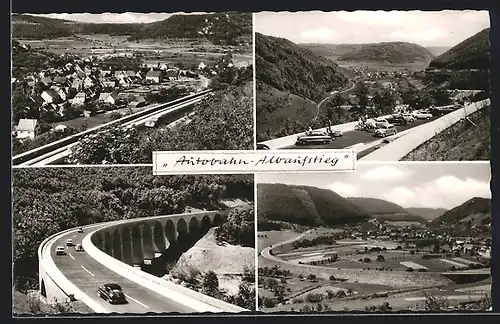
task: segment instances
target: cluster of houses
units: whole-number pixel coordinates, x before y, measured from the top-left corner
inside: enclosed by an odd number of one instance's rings
[[[159,84],[167,80],[176,80],[180,77],[198,78],[197,74],[191,71],[186,71],[160,63],[153,66],[146,65],[136,71],[132,70],[113,70],[109,68],[102,68],[89,57],[83,60],[76,60],[58,68],[49,68],[43,71],[26,76],[24,80],[30,89],[29,98],[32,102],[32,106],[37,107],[41,113],[50,111],[61,118],[65,118],[69,107],[81,107],[89,103],[95,104],[104,103],[118,108],[128,105],[120,99],[119,93],[124,90],[142,85]],[[15,129],[14,135],[18,138],[34,138],[37,120],[29,119],[21,119]],[[135,96],[127,100],[129,108],[137,108],[148,104],[143,96]],[[83,110],[83,114],[87,117],[91,114],[91,110]],[[12,78],[12,83],[23,81]]]

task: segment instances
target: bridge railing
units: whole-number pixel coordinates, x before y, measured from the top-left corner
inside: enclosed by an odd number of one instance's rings
[[[100,231],[105,230],[106,227],[94,231],[84,238],[82,244],[87,254],[107,268],[126,278],[139,284],[166,297],[174,300],[192,308],[194,312],[243,312],[249,310],[220,300],[179,285],[173,283],[145,272],[116,259],[97,248],[92,242],[92,236]],[[132,219],[116,224],[110,224],[110,226],[117,226],[126,223],[131,223],[144,220]],[[192,216],[198,214],[205,214],[208,212],[198,212],[197,213],[170,215],[168,216]],[[148,219],[162,218],[167,216],[157,216]]]
[[[12,163],[15,165],[25,162],[40,155],[73,143],[87,135],[110,126],[121,124],[163,108],[175,105],[191,99],[199,97],[211,92],[212,90],[209,89],[171,101],[167,103],[159,104],[144,110],[120,118],[84,131],[61,139],[22,153],[12,157]]]

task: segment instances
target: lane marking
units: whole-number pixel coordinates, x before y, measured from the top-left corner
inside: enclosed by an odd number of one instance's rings
[[[149,307],[141,302],[137,300],[126,294],[125,295],[126,297],[134,301],[140,305],[148,309],[149,309]]]
[[[94,276],[94,274],[92,273],[84,267],[82,265],[81,268],[92,276]]]
[[[68,254],[74,261],[75,259],[72,255],[72,254],[68,252]]]
[[[75,238],[77,234],[76,234],[71,237]]]

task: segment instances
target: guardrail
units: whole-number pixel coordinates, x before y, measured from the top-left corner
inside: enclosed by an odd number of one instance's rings
[[[454,124],[463,118],[491,104],[490,98],[470,104],[433,121],[419,126],[414,129],[411,136],[403,136],[384,146],[360,159],[364,161],[398,161],[404,157],[425,142]]]
[[[47,277],[51,279],[54,284],[68,297],[68,300],[79,300],[95,311],[101,313],[111,313],[90,298],[74,284],[66,278],[58,268],[54,262],[51,255],[52,246],[56,240],[73,231],[77,232],[77,228],[73,228],[52,235],[45,239],[40,245],[38,249],[38,260],[41,264]]]
[[[185,305],[192,308],[195,312],[243,312],[249,310],[211,297],[152,275],[120,261],[100,250],[92,243],[92,235],[105,228],[100,228],[87,235],[83,240],[82,244],[87,254],[107,268],[126,278],[167,298],[172,299]],[[138,218],[118,223],[110,224],[110,226],[119,225],[124,223],[137,222]],[[206,212],[171,215],[172,216],[206,214]],[[157,218],[166,216],[157,216]]]
[[[17,155],[12,158],[12,164],[17,165],[35,158],[41,155],[73,143],[87,135],[110,126],[128,122],[132,120],[173,105],[181,103],[185,101],[199,97],[211,92],[213,90],[209,89],[171,101],[167,103],[160,104],[144,110],[120,118],[84,131],[64,138],[42,146]]]

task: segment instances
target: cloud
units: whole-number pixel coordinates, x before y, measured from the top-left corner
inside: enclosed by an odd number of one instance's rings
[[[337,32],[327,28],[317,28],[319,29],[308,30],[301,33],[301,35],[304,41],[309,42],[318,42],[333,41],[333,40],[337,34]]]
[[[407,207],[453,208],[474,197],[478,196],[480,197],[491,198],[491,192],[489,188],[489,183],[485,181],[480,181],[469,177],[462,179],[450,175],[446,175],[426,183],[422,185],[409,188],[401,186],[393,189],[383,196],[385,199],[401,205]]]
[[[82,13],[63,13],[41,14],[33,14],[37,16],[41,16],[58,19],[62,19],[75,21],[87,23],[149,23],[166,19],[172,15],[171,13],[140,13],[127,12],[123,13],[104,13],[100,14]]]
[[[396,41],[407,41],[411,42],[418,41],[430,41],[438,39],[443,37],[443,33],[435,28],[426,29],[414,32],[408,32],[399,30],[394,32],[390,33],[389,38]]]
[[[383,166],[378,166],[360,175],[362,179],[374,181],[400,181],[411,176],[411,170],[405,170],[403,171],[395,167],[387,165],[381,165]]]
[[[343,11],[337,13],[338,18],[342,20],[347,22],[365,25],[398,25],[404,23],[406,14],[405,12],[391,11],[382,11],[363,11],[347,12]]]
[[[330,187],[330,189],[334,191],[336,193],[342,196],[347,197],[355,195],[357,191],[357,187],[355,185],[339,182],[334,182]]]

